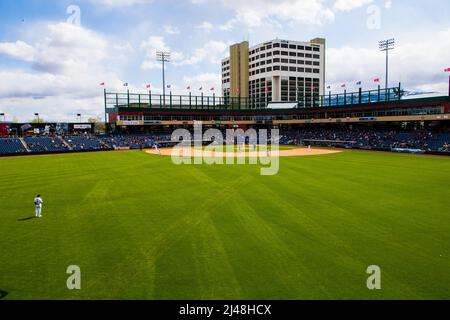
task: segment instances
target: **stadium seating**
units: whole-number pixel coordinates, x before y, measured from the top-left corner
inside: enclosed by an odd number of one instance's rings
[[[32,152],[50,152],[67,150],[68,148],[67,147],[58,136],[53,138],[49,137],[26,137],[25,140],[29,148]]]
[[[0,154],[18,154],[27,152],[19,138],[0,138]]]
[[[371,149],[382,149],[388,150],[394,148],[398,148],[419,149],[425,151],[446,151],[445,146],[450,143],[450,133],[412,132],[404,132],[367,130],[361,129],[350,130],[328,129],[317,128],[319,129],[305,129],[284,133],[280,140],[280,144],[292,144],[296,145],[309,144],[332,147],[337,146],[348,148]]]
[[[68,136],[64,137],[65,141],[71,146],[73,150],[79,151],[90,150],[97,150],[108,149],[108,146],[103,143],[98,137],[94,136],[83,135],[81,136]]]
[[[132,149],[138,149],[142,146],[144,148],[150,148],[156,143],[163,141],[171,141],[171,135],[115,135],[113,136],[107,136],[100,138],[104,143],[114,148],[119,147],[126,147]]]
[[[284,132],[280,138],[280,144],[289,145],[315,145],[327,147],[340,147],[352,149],[392,150],[393,148],[414,149],[436,152],[450,152],[450,132],[445,132],[374,130],[370,128],[336,129],[313,128]],[[59,152],[71,149],[76,151],[109,150],[115,148],[128,148],[132,149],[151,148],[156,144],[164,146],[166,142],[171,140],[171,136],[167,134],[136,134],[124,135],[103,135],[99,136],[81,135],[73,135],[63,137],[28,137],[24,139],[29,150],[34,153],[45,152]],[[0,155],[6,155],[27,152],[19,138],[0,138]],[[70,145],[70,149],[64,142]]]

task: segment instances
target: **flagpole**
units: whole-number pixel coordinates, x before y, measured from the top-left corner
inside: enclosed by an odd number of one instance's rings
[[[449,74],[448,87],[448,96],[450,96],[450,76]]]
[[[104,99],[105,115],[105,134],[107,134],[108,133],[107,128],[107,97],[106,88],[104,88]]]

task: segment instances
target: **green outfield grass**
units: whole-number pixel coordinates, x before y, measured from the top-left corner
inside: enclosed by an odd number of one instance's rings
[[[260,167],[255,165],[231,166],[174,166],[169,157],[152,156],[139,151],[0,158],[0,293],[7,299],[450,299],[450,158],[352,151],[328,155],[281,159],[279,175],[260,177]],[[82,291],[69,291],[66,287],[66,267],[77,264],[82,270]],[[369,291],[366,286],[368,265],[379,265],[382,270],[382,291]],[[28,219],[34,215],[33,197],[41,193],[45,203],[42,220]]]

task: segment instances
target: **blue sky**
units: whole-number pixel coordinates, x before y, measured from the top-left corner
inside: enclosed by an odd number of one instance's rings
[[[145,84],[150,83],[155,93],[161,90],[161,68],[154,60],[155,49],[171,50],[173,58],[167,69],[167,82],[172,85],[174,93],[186,93],[186,86],[216,88],[216,93],[220,95],[220,59],[226,56],[229,44],[248,39],[251,45],[278,37],[284,39],[306,41],[316,37],[327,38],[327,83],[336,91],[340,91],[340,84],[347,83],[351,90],[357,81],[363,81],[364,88],[373,88],[373,78],[384,78],[384,56],[377,49],[379,40],[395,37],[398,44],[391,58],[391,80],[393,85],[400,81],[410,90],[445,92],[448,85],[444,69],[450,66],[450,23],[448,19],[450,2],[442,0],[306,0],[167,0],[1,0],[0,6],[0,112],[5,112],[10,120],[15,116],[22,121],[30,120],[35,112],[39,112],[46,120],[74,120],[77,113],[82,113],[86,118],[102,115],[102,89],[98,84],[105,81],[108,90],[123,90],[122,83],[128,82],[132,91],[145,91]]]

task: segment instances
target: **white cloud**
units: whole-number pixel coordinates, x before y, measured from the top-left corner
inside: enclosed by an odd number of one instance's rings
[[[204,30],[205,32],[209,33],[213,31],[229,31],[233,29],[234,27],[238,22],[238,20],[234,18],[233,18],[229,20],[224,24],[218,25],[217,26],[208,21],[205,21],[201,24],[195,27],[198,29]]]
[[[33,61],[36,53],[34,47],[33,47],[26,43],[22,41],[17,41],[13,43],[0,43],[0,54],[3,54],[19,60],[29,61]]]
[[[145,51],[146,56],[145,59],[141,65],[141,69],[146,70],[157,69],[161,69],[161,63],[156,61],[156,55],[158,51],[171,52],[171,58],[170,60],[176,63],[184,59],[184,55],[182,53],[174,51],[172,53],[170,47],[166,43],[164,37],[158,36],[151,36],[146,40],[142,41],[140,46],[141,50]]]
[[[212,40],[207,42],[204,46],[195,50],[191,57],[185,59],[178,62],[174,65],[195,65],[200,63],[205,62],[213,64],[217,64],[219,66],[220,61],[224,56],[228,47],[226,43],[218,41]]]
[[[204,31],[208,32],[212,32],[215,28],[215,27],[211,22],[205,21],[203,23],[195,27],[198,29],[204,30]]]
[[[107,7],[116,8],[125,7],[129,7],[137,5],[148,4],[154,1],[152,0],[91,0],[91,2],[97,5]]]
[[[192,92],[199,92],[198,90],[201,86],[206,95],[211,93],[210,89],[215,87],[215,93],[221,96],[221,75],[213,73],[204,73],[189,77],[184,77],[183,79],[185,86],[191,86]]]
[[[171,25],[165,25],[163,28],[165,33],[172,35],[176,35],[180,34],[180,30],[176,27]]]
[[[399,40],[395,50],[391,51],[390,62],[390,85],[397,85],[400,81],[405,86],[412,89],[427,90],[437,90],[441,92],[446,92],[448,85],[446,81],[447,79],[443,73],[444,68],[448,65],[448,52],[450,52],[450,27],[440,32],[435,32],[432,38],[428,38],[421,37],[422,41],[418,42],[413,39],[408,42]],[[327,51],[327,82],[337,86],[341,83],[355,82],[361,80],[365,81],[365,87],[374,87],[373,79],[379,77],[383,82],[385,71],[385,56],[375,48],[371,49],[363,48],[356,48],[347,46],[339,48],[329,48]]]
[[[373,2],[373,0],[337,0],[334,5],[334,9],[341,11],[350,11],[354,9],[358,8]]]
[[[45,29],[40,29],[35,34],[36,41],[32,44],[19,41],[12,43],[0,43],[0,55],[4,55],[30,63],[30,68],[7,70],[0,71],[0,107],[4,112],[21,117],[26,122],[30,106],[33,106],[34,112],[40,112],[50,120],[65,120],[76,108],[85,110],[85,115],[89,112],[94,116],[102,114],[102,104],[95,104],[91,103],[101,98],[101,89],[98,84],[107,80],[109,88],[119,88],[123,83],[120,78],[109,66],[115,63],[123,50],[130,50],[130,45],[121,45],[116,41],[111,42],[118,43],[118,50],[103,36],[85,28],[67,23],[48,24]]]
[[[229,31],[236,22],[238,22],[252,28],[260,27],[264,24],[270,24],[276,19],[286,22],[291,23],[311,25],[323,25],[334,21],[335,16],[332,10],[324,5],[324,0],[280,0],[276,1],[270,0],[213,0],[206,3],[216,5],[218,3],[235,12],[235,17],[226,24],[221,27]],[[197,0],[193,0],[192,3],[197,4],[203,4],[205,1]]]

